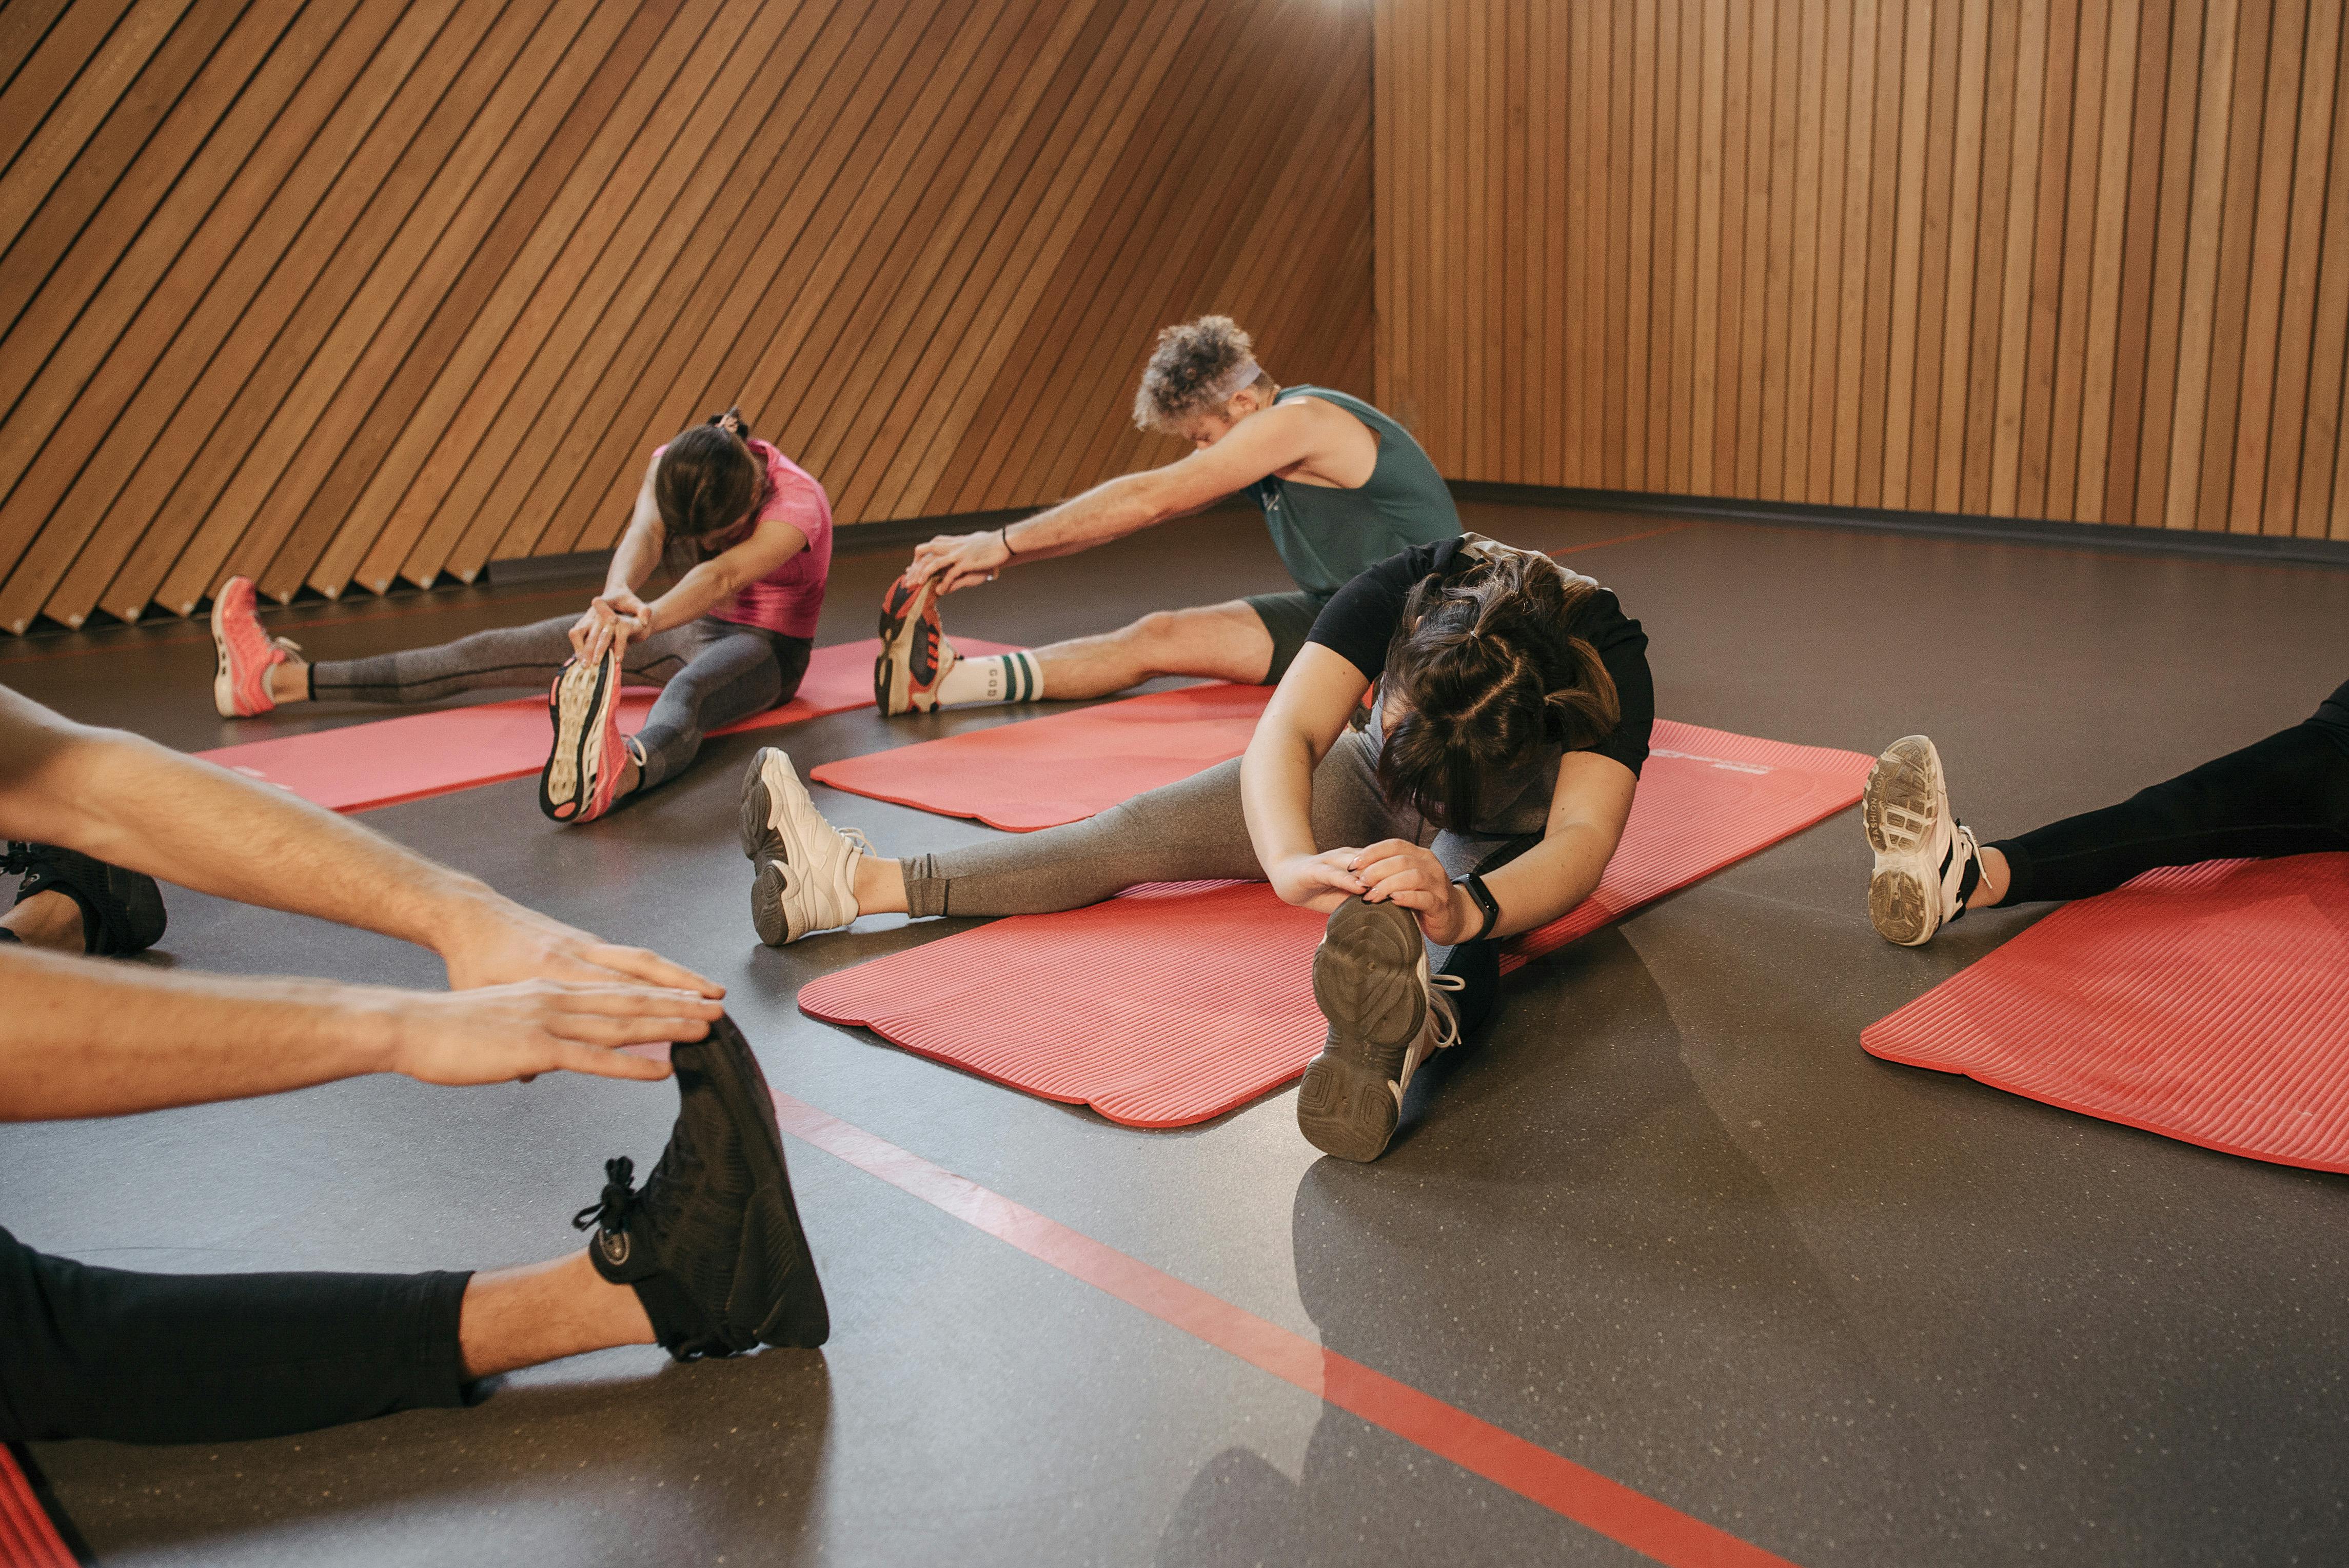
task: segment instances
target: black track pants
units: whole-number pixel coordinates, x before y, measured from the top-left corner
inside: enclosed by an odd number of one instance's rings
[[[237,1440],[300,1432],[415,1408],[459,1406],[466,1402],[458,1324],[469,1274],[374,1274],[305,1273],[191,1275],[149,1274],[93,1266],[34,1252],[0,1229],[0,1440],[91,1438],[146,1443]]]
[[[2117,887],[2146,870],[2223,859],[2266,858],[2349,850],[2349,727],[2331,716],[2349,711],[2349,685],[2344,685],[2313,718],[2139,792],[2119,804],[2058,821],[1992,845],[2007,857],[2013,878],[2002,903],[2083,898]]]

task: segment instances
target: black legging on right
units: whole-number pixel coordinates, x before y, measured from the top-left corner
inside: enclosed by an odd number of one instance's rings
[[[2020,836],[1986,844],[2004,853],[2012,876],[2002,904],[2083,898],[2111,890],[2150,869],[2220,860],[2349,851],[2349,683],[2343,684],[2311,719],[2138,793],[2120,804],[2056,821]]]

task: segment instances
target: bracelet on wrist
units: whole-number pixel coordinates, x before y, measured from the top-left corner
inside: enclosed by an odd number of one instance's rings
[[[999,540],[1005,551],[1007,559],[1015,558],[1017,553],[1009,542],[1007,524],[999,528]]]

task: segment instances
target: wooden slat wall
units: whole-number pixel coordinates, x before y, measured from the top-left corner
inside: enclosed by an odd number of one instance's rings
[[[1213,308],[1237,315],[1282,378],[1371,388],[1371,17],[1330,0],[1020,0],[959,7],[922,0],[5,0],[0,43],[0,626],[192,610],[232,572],[254,575],[273,597],[475,575],[490,559],[597,548],[615,541],[652,444],[730,401],[824,480],[844,523],[1041,503],[1174,451],[1130,427],[1132,387],[1156,326]]]
[[[2349,540],[2349,441],[2340,438],[2349,293],[2349,93],[2342,90],[2344,26],[2338,0],[1609,0],[1557,7],[1524,0],[1378,0],[1375,15],[1378,399],[1414,426],[1447,476],[1492,481]]]

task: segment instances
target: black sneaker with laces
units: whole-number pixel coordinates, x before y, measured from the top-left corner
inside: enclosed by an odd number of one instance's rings
[[[73,899],[82,912],[85,952],[93,955],[125,956],[145,950],[165,934],[167,916],[158,884],[150,877],[61,847],[8,841],[0,871],[23,875],[13,903],[20,903],[43,892],[58,892]]]
[[[679,1361],[742,1353],[761,1345],[813,1347],[829,1336],[828,1309],[794,1205],[771,1097],[753,1053],[730,1017],[720,1016],[703,1041],[676,1044],[670,1055],[682,1103],[668,1144],[641,1189],[632,1189],[633,1161],[624,1156],[606,1161],[603,1196],[574,1217],[575,1228],[597,1230],[588,1253],[604,1279],[634,1286],[661,1346]]]

